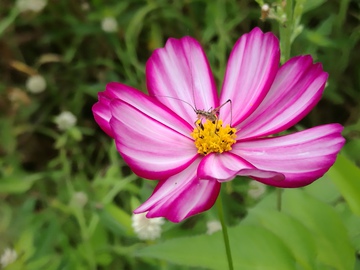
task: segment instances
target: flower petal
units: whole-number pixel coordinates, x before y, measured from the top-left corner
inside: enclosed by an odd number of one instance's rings
[[[95,120],[102,129],[106,133],[111,137],[115,137],[109,123],[111,118],[111,111],[110,104],[111,100],[118,98],[125,100],[129,99],[126,97],[133,97],[133,93],[139,92],[134,88],[120,83],[112,82],[106,85],[105,91],[98,93],[98,102],[93,105],[92,109]]]
[[[134,211],[134,213],[140,213],[150,211],[146,214],[148,218],[160,217],[164,217],[173,222],[179,222],[190,216],[200,213],[209,209],[212,207],[216,200],[220,190],[220,184],[216,181],[200,180],[196,174],[196,170],[201,158],[199,158],[194,162],[185,170],[165,180],[160,181],[150,198],[143,204]]]
[[[292,58],[281,67],[268,94],[258,108],[246,119],[239,125],[238,138],[245,139],[265,136],[283,131],[294,125],[304,117],[317,103],[320,100],[328,75],[322,68],[321,64],[314,64],[310,55]]]
[[[100,92],[99,94],[98,92],[98,99],[99,101],[93,105],[92,109],[94,117],[94,118],[97,123],[105,133],[107,133],[110,137],[114,137],[114,135],[111,128],[109,123],[111,116],[110,103],[111,101],[104,92]]]
[[[233,147],[232,152],[240,156],[260,170],[265,170],[276,171],[285,175],[284,181],[274,181],[270,179],[263,179],[255,178],[259,181],[269,185],[280,187],[299,187],[307,185],[311,183],[325,174],[335,161],[337,155],[345,141],[341,134],[343,127],[338,124],[330,124],[316,127],[289,135],[272,138],[261,139],[252,141],[237,142]]]
[[[242,36],[235,44],[229,58],[221,93],[220,104],[225,103],[229,98],[232,102],[232,108],[229,106],[224,106],[221,110],[221,117],[224,123],[230,123],[231,120],[234,127],[252,113],[262,101],[269,90],[278,70],[280,56],[278,39],[271,33],[264,33],[258,28],[254,28],[251,32]],[[232,115],[233,119],[230,119]]]
[[[129,167],[139,176],[150,179],[163,179],[175,174],[187,167],[195,160],[198,155],[192,139],[190,137],[187,123],[173,115],[166,107],[162,108],[158,102],[143,94],[136,92],[134,98],[137,101],[135,106],[123,100],[115,99],[110,104],[112,116],[110,123],[114,136],[118,150]],[[184,130],[188,132],[183,133]]]
[[[155,50],[146,65],[146,70],[147,86],[150,96],[153,96],[192,125],[196,121],[196,116],[194,109],[208,110],[218,105],[218,99],[214,79],[205,54],[199,43],[194,39],[190,37],[186,37],[179,39],[169,38],[164,48]]]
[[[232,180],[236,175],[243,176],[247,176],[255,178],[264,178],[271,179],[274,181],[282,181],[285,177],[280,173],[267,170],[260,170],[255,167],[251,164],[242,158],[229,152],[225,152],[221,154],[210,154],[204,157],[200,164],[198,168],[198,177],[211,180],[215,180],[220,182],[224,182]]]

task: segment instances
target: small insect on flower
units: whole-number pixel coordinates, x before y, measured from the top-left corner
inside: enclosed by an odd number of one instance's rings
[[[236,133],[236,129],[232,128],[230,123],[223,127],[223,121],[218,119],[220,110],[224,105],[228,104],[232,105],[231,101],[230,99],[214,109],[211,108],[207,110],[198,109],[190,104],[189,102],[172,97],[163,96],[163,97],[175,99],[183,102],[191,107],[197,116],[197,119],[194,123],[195,127],[191,135],[194,139],[194,142],[200,154],[206,155],[213,152],[220,153],[231,150],[231,145],[235,143]],[[230,112],[231,115],[231,109]],[[231,122],[231,116],[230,121]]]
[[[197,120],[195,123],[200,126],[201,130],[202,128],[203,130],[202,119],[208,120],[212,122],[217,126],[215,122],[217,122],[220,111],[221,108],[225,105],[229,103],[232,108],[232,104],[230,99],[229,99],[221,105],[214,109],[211,108],[207,111],[203,110],[199,110],[194,108],[194,110],[196,114],[198,119]],[[198,121],[199,120],[201,121]]]
[[[156,188],[148,200],[135,210],[134,213],[146,213],[147,218],[164,217],[174,222],[179,222],[190,216],[203,212],[212,207],[218,196],[222,182],[231,181],[237,176],[246,176],[265,184],[278,187],[293,188],[308,185],[323,175],[335,161],[337,155],[344,143],[344,138],[340,135],[343,128],[340,124],[329,124],[320,126],[283,136],[275,136],[299,122],[320,100],[328,75],[319,63],[314,63],[310,55],[294,57],[280,67],[280,52],[278,39],[271,33],[263,33],[258,27],[238,39],[230,54],[220,94],[218,95],[209,63],[201,46],[194,38],[169,39],[164,47],[154,51],[146,64],[146,82],[149,95],[121,83],[109,83],[104,92],[99,93],[97,102],[93,107],[95,120],[105,132],[115,140],[117,149],[132,171],[140,177],[158,181]]]
[[[203,109],[198,109],[191,104],[183,100],[172,97],[164,96],[161,97],[168,98],[172,98],[178,100],[187,104],[191,107],[197,116],[197,118],[195,122],[194,123],[199,129],[204,130],[203,121],[204,120],[208,120],[212,122],[215,126],[217,126],[218,118],[220,111],[221,108],[225,105],[229,103],[232,108],[232,104],[230,99],[225,102],[221,105],[216,108],[211,108],[207,111]],[[215,129],[215,134],[217,130],[218,129]],[[158,95],[157,98],[159,98]]]

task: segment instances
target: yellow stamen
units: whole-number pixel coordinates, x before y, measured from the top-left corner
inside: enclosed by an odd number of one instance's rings
[[[228,123],[224,128],[222,125],[222,120],[212,121],[207,119],[203,124],[200,118],[196,123],[196,126],[191,134],[191,135],[195,140],[195,145],[198,149],[199,154],[206,155],[212,152],[220,153],[231,150],[231,146],[236,142],[236,129],[231,127]]]

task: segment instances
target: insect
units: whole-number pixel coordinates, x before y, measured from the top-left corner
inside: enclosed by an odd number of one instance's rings
[[[230,99],[229,99],[219,106],[215,108],[211,108],[208,110],[202,110],[198,109],[195,107],[190,103],[184,100],[175,97],[167,96],[158,96],[156,97],[161,97],[173,99],[178,100],[187,104],[191,107],[197,116],[197,118],[195,122],[194,121],[195,126],[204,130],[203,123],[202,125],[202,120],[208,120],[212,122],[217,126],[218,117],[220,112],[220,109],[227,104],[230,103],[231,109],[230,124],[232,121],[232,103]]]
[[[231,108],[232,106],[232,104],[230,99],[228,99],[228,100],[219,106],[213,109],[211,108],[207,111],[203,110],[199,110],[191,106],[196,114],[197,114],[198,119],[194,122],[196,123],[199,121],[197,120],[205,119],[210,121],[214,123],[218,121],[218,119],[219,113],[221,108],[228,103],[230,103]],[[201,120],[198,125],[203,129],[202,122]],[[215,126],[217,126],[216,124]]]

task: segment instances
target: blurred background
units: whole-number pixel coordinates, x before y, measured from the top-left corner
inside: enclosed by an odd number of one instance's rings
[[[140,240],[132,227],[132,210],[150,195],[155,183],[135,177],[121,159],[109,137],[101,131],[93,119],[91,107],[97,100],[97,93],[104,90],[106,83],[113,81],[121,82],[146,92],[144,66],[153,50],[164,45],[168,37],[194,36],[202,44],[209,60],[218,85],[221,85],[228,56],[233,45],[241,35],[258,26],[264,31],[272,31],[279,36],[279,29],[288,27],[286,19],[282,14],[285,1],[219,0],[106,0],[0,0],[0,255],[6,253],[16,259],[7,265],[5,258],[0,260],[5,269],[161,269],[190,269],[186,267],[154,259],[134,257],[134,250],[149,243]],[[300,129],[337,121],[346,127],[343,134],[348,141],[342,153],[354,164],[360,165],[360,2],[356,0],[328,1],[324,0],[303,1],[299,20],[293,23],[291,56],[309,54],[329,73],[329,80],[322,99],[316,107],[296,128]],[[227,186],[228,220],[231,225],[237,224],[259,197],[250,195],[251,185],[246,179]],[[163,224],[163,239],[172,238],[206,232],[206,222],[217,216],[210,211],[179,224]]]

